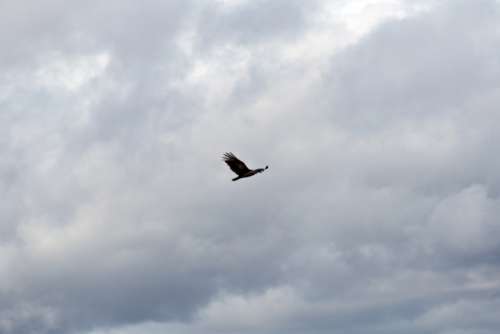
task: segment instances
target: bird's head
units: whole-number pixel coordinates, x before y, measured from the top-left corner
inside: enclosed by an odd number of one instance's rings
[[[268,166],[264,167],[266,168],[260,168],[256,170],[257,173],[261,173],[265,171],[267,168],[268,170]]]

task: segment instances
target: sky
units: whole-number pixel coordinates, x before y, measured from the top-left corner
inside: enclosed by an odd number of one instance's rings
[[[34,1],[0,1],[0,195],[0,334],[365,334],[494,334],[500,326],[500,157],[496,148],[500,140],[500,3],[495,0],[271,0],[184,0]],[[232,183],[233,174],[221,160],[223,152],[233,152],[252,168],[270,166],[264,173]]]

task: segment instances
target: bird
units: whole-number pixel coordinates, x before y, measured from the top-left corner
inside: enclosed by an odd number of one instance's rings
[[[237,177],[231,180],[234,181],[244,178],[252,176],[256,174],[264,172],[268,167],[266,164],[265,168],[260,168],[252,170],[247,167],[245,163],[237,158],[233,153],[229,152],[224,154],[222,158],[225,163],[229,166],[232,171],[238,175]]]

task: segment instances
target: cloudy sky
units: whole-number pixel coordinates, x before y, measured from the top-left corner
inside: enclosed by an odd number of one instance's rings
[[[500,327],[500,159],[497,146],[500,141],[500,3],[495,0],[212,0],[4,1],[0,1],[0,194],[0,334],[321,334],[325,333],[494,334]],[[232,183],[234,175],[219,158],[230,150],[255,168],[270,165],[268,172]]]

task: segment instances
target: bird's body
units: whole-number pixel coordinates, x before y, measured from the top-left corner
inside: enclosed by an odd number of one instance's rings
[[[223,155],[223,161],[229,166],[232,171],[238,175],[237,177],[232,179],[233,182],[239,179],[249,177],[262,172],[268,168],[268,165],[264,168],[260,168],[252,170],[247,167],[245,163],[238,159],[234,154],[229,152]]]

